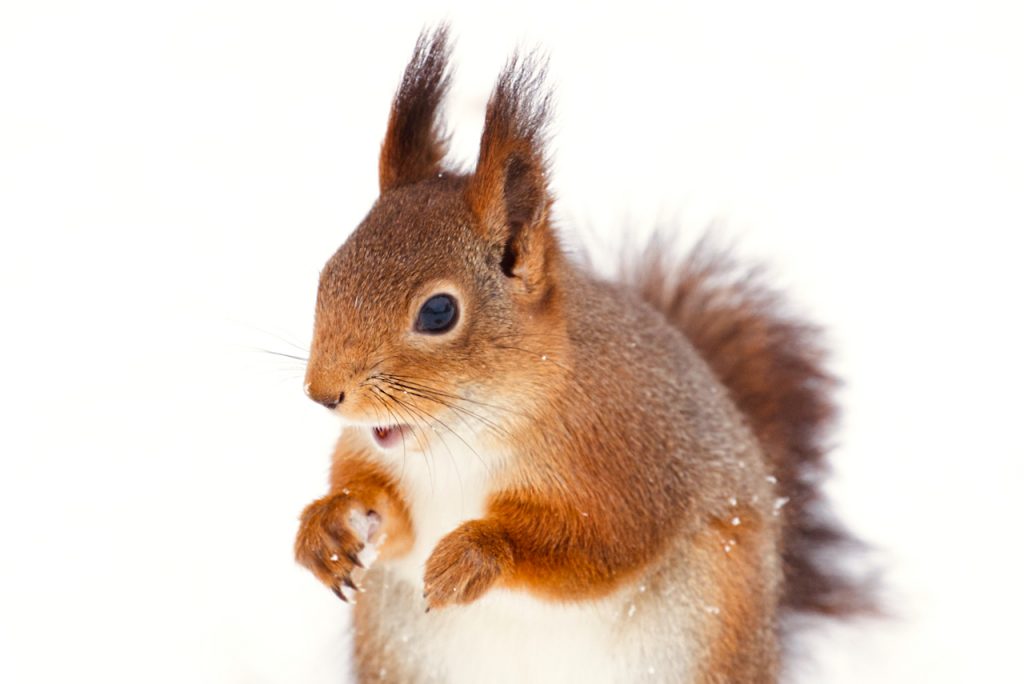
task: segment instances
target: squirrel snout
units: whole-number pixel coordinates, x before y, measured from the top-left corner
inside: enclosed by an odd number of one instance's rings
[[[305,393],[313,400],[329,409],[333,409],[344,402],[345,398],[345,391],[325,390],[321,388],[314,388],[311,383],[307,383],[305,386]]]
[[[350,369],[340,362],[327,364],[317,354],[312,353],[306,371],[304,391],[309,398],[331,410],[335,409],[346,400],[346,389],[351,389],[349,385],[352,380]]]
[[[329,409],[334,409],[343,402],[345,398],[345,392],[340,392],[337,396],[317,397],[313,397],[313,399],[324,406]]]

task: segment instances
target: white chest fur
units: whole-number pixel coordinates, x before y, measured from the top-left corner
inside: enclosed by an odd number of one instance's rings
[[[374,642],[383,643],[394,672],[381,667],[379,681],[467,683],[586,682],[678,681],[683,664],[682,627],[677,602],[652,596],[643,584],[628,586],[599,601],[560,603],[540,599],[526,593],[494,589],[468,606],[452,606],[426,613],[422,596],[424,564],[439,540],[463,522],[481,517],[497,455],[482,452],[476,445],[453,437],[435,443],[427,453],[390,453],[411,513],[416,540],[412,551],[401,559],[378,563],[367,578],[367,591],[374,593],[375,613],[364,627],[375,630]]]
[[[411,552],[390,564],[392,570],[411,583],[422,586],[423,572],[426,561],[440,539],[464,522],[483,516],[486,497],[490,488],[491,472],[499,465],[497,455],[483,451],[479,445],[469,439],[451,434],[437,436],[427,450],[402,452],[396,448],[391,454],[400,489],[405,498],[411,514],[415,539]]]

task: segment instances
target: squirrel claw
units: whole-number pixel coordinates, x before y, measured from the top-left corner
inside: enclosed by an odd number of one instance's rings
[[[357,593],[361,591],[350,575],[356,567],[365,569],[364,563],[360,561],[358,554],[365,547],[365,543],[346,521],[351,516],[352,502],[350,498],[331,495],[309,505],[303,513],[295,547],[297,561],[312,571],[338,598],[347,603],[353,603]]]

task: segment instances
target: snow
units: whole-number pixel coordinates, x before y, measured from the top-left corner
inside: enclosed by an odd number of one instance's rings
[[[783,507],[790,501],[789,497],[778,497],[773,503],[773,515],[778,515]]]

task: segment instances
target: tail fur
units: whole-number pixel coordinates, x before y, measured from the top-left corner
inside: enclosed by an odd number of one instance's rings
[[[673,263],[658,240],[650,245],[640,262],[626,269],[627,281],[689,339],[729,391],[732,398],[749,421],[773,469],[781,495],[788,498],[782,509],[784,582],[782,605],[784,611],[839,616],[874,612],[874,601],[868,584],[843,571],[839,558],[860,545],[834,519],[822,495],[821,485],[828,472],[826,439],[837,415],[833,395],[838,380],[825,369],[826,354],[818,328],[788,314],[780,294],[762,284],[759,271],[740,269],[727,251],[715,249],[705,237],[681,263]]]

